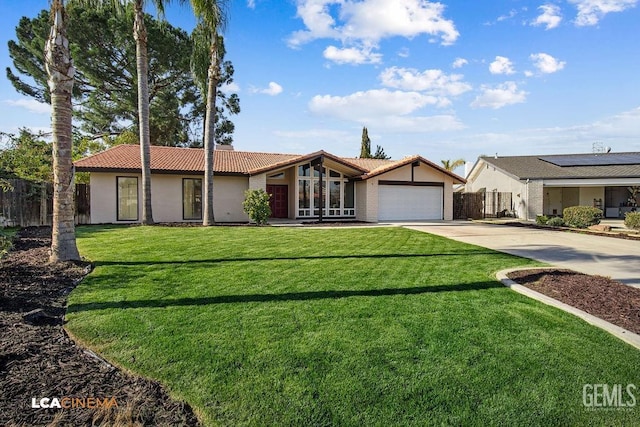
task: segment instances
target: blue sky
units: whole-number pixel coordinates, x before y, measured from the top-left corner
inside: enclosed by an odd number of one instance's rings
[[[236,130],[234,146],[239,150],[294,153],[306,153],[322,149],[343,156],[358,156],[362,126],[367,126],[373,147],[380,144],[394,159],[418,153],[434,161],[462,158],[472,162],[480,155],[507,155],[591,152],[594,142],[611,147],[613,151],[640,151],[640,8],[637,0],[487,1],[363,0],[297,0],[281,1],[232,1],[225,37],[228,55],[235,68],[234,90],[240,95],[242,112],[234,118]],[[15,37],[15,27],[21,15],[34,17],[48,2],[0,0],[3,12],[0,47],[3,74],[0,80],[0,131],[11,132],[20,127],[49,128],[49,109],[15,93],[3,72],[11,64],[5,43]],[[189,7],[169,6],[166,20],[190,31],[194,24]]]

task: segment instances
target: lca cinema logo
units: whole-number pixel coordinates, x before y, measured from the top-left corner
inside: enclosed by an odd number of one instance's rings
[[[604,410],[625,409],[630,410],[636,407],[637,399],[636,401],[637,388],[635,384],[584,384],[582,396],[584,407],[590,410]]]
[[[51,398],[47,397],[38,398],[32,397],[31,402],[31,407],[38,409],[42,408],[47,409],[76,409],[80,408],[93,409],[103,408],[108,409],[119,406],[115,397],[107,397],[103,398],[89,397],[84,398],[72,397],[65,397],[59,398],[55,397]]]

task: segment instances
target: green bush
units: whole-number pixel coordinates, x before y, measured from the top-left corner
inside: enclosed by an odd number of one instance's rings
[[[602,210],[594,207],[586,206],[574,206],[563,209],[563,215],[564,223],[571,227],[582,228],[586,228],[592,225],[599,224],[603,216]]]
[[[245,198],[243,205],[244,210],[249,216],[250,220],[258,225],[262,225],[266,224],[268,219],[271,215],[271,210],[269,204],[270,194],[266,193],[263,189],[257,190],[245,190]]]
[[[545,224],[554,227],[560,227],[565,225],[563,218],[559,217],[551,217]]]
[[[624,223],[627,228],[636,230],[640,230],[640,212],[628,212],[627,214],[626,212]]]
[[[546,215],[537,215],[536,218],[536,223],[540,225],[546,225],[549,219]]]

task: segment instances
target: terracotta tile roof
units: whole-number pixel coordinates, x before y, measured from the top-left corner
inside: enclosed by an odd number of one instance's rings
[[[252,170],[265,167],[277,163],[299,157],[299,155],[235,151],[227,150],[216,150],[214,161],[214,172],[221,173],[228,173],[247,174]],[[87,171],[92,172],[122,170],[132,171],[141,169],[140,158],[140,149],[138,145],[118,145],[99,153],[79,160],[74,163],[77,171]],[[195,148],[182,148],[158,146],[151,146],[151,170],[157,172],[189,172],[204,173],[204,150]]]
[[[420,161],[451,176],[457,181],[464,182],[462,178],[419,156],[411,156],[398,161],[376,159],[342,158],[326,152],[320,151],[304,155],[237,151],[220,149],[216,151],[214,158],[214,173],[251,175],[277,169],[300,162],[309,161],[321,156],[352,169],[364,180],[381,174],[415,161]],[[74,162],[77,172],[90,172],[137,171],[141,170],[140,159],[140,150],[138,145],[128,145],[124,144],[112,147],[104,151]],[[195,173],[200,174],[204,172],[204,150],[195,148],[184,148],[157,146],[151,146],[151,172],[170,173]]]
[[[348,162],[358,166],[366,171],[371,171],[380,167],[381,167],[397,162],[393,160],[376,159],[368,158],[344,158],[344,160]]]

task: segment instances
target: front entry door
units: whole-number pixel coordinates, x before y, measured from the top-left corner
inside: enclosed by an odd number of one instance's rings
[[[272,214],[271,217],[274,218],[288,218],[288,185],[267,185],[266,188],[267,193],[271,195],[269,202]]]

